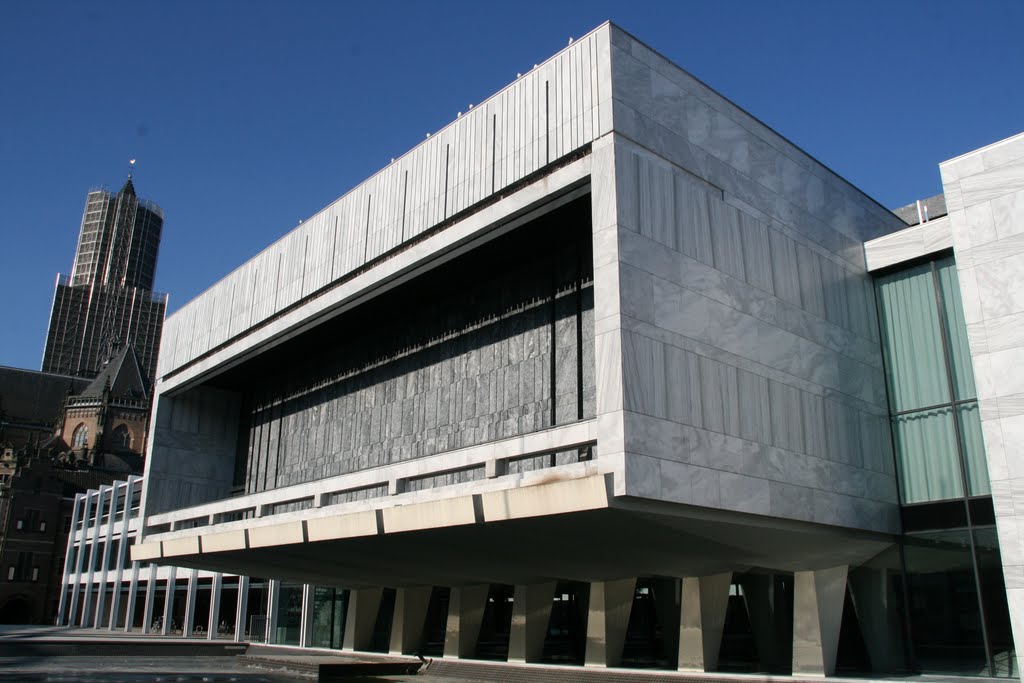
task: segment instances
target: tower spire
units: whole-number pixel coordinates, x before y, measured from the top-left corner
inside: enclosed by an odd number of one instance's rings
[[[119,194],[125,194],[136,195],[136,194],[132,180],[133,176],[134,166],[136,161],[134,158],[129,160],[129,170],[127,179]]]

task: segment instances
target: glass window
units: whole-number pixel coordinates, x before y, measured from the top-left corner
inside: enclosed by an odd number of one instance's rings
[[[912,504],[990,494],[976,393],[962,303],[954,260],[948,257],[881,276],[876,281],[880,324],[902,502]]]
[[[84,448],[88,445],[88,426],[81,424],[73,431],[72,447],[77,449]]]

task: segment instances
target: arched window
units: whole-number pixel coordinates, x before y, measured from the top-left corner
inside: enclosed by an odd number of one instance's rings
[[[112,432],[112,444],[115,449],[131,449],[131,434],[126,425],[121,424]]]
[[[87,447],[89,434],[87,425],[81,424],[73,431],[72,448],[78,449]]]

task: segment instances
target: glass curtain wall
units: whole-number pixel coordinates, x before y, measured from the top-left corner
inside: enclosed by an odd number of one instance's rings
[[[991,494],[982,442],[979,408],[954,260],[949,257],[885,275],[877,279],[879,311],[902,500],[903,505]]]
[[[876,277],[878,307],[905,533],[903,544],[908,618],[916,665],[922,671],[971,675],[1016,676],[999,550],[996,539],[977,397],[954,258],[945,256]]]

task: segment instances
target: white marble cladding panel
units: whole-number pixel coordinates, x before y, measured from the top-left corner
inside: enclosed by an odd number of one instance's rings
[[[778,222],[859,269],[864,267],[863,242],[906,226],[901,220],[788,141],[689,74],[615,26],[611,26],[611,46],[614,131],[650,149],[764,213],[769,222]]]
[[[239,397],[232,392],[208,387],[199,387],[176,397],[161,395],[156,400],[150,434],[151,451],[148,458],[142,505],[143,514],[153,514],[178,508],[185,504],[198,504],[227,497],[230,493],[234,471],[235,449],[239,418]]]
[[[865,270],[773,217],[769,207],[730,203],[730,193],[616,135],[615,155],[617,212],[618,320],[621,345],[626,472],[624,494],[886,532],[898,530],[897,492],[871,281]]]
[[[953,244],[952,224],[947,215],[940,218],[925,222],[864,243],[866,265],[869,271],[874,271],[951,248]]]
[[[608,24],[583,37],[461,117],[280,239],[168,318],[164,328],[158,376],[163,376],[320,290],[390,250],[608,132],[611,122]]]
[[[1012,626],[1018,643],[1024,638],[1024,457],[1024,273],[1024,134],[1019,134],[940,165],[952,229],[955,256],[968,331],[969,343],[981,407],[982,428]]]

